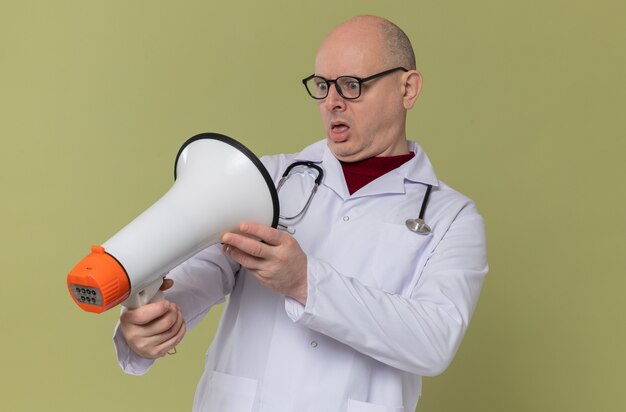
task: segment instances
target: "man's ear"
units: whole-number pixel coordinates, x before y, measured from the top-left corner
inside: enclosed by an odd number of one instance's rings
[[[422,87],[422,76],[417,70],[411,70],[403,74],[403,104],[405,109],[408,110],[413,107]]]

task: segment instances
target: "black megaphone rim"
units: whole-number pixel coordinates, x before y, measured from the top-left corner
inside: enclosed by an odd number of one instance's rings
[[[230,145],[245,155],[257,168],[263,177],[270,192],[273,206],[273,215],[271,227],[277,228],[278,224],[280,210],[278,196],[274,183],[266,168],[255,154],[244,145],[238,141],[228,136],[217,133],[206,132],[208,133],[204,133],[198,134],[190,138],[182,145],[177,154],[174,165],[174,178],[176,181],[177,175],[176,171],[179,158],[185,148],[195,141],[204,139],[217,140]]]

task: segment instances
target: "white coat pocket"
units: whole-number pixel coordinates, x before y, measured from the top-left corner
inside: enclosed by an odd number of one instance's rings
[[[404,407],[393,407],[380,405],[364,402],[353,400],[349,400],[347,412],[404,412]]]
[[[248,412],[252,411],[257,389],[257,380],[240,377],[213,371],[210,379],[208,383],[208,388],[205,399],[205,404],[201,406],[201,411],[206,412]]]
[[[412,284],[414,279],[422,269],[430,253],[433,237],[432,233],[423,235],[410,231],[405,225],[395,224],[382,224],[376,227],[378,231],[377,243],[374,251],[371,268],[373,277],[378,288],[393,294],[403,294],[408,293],[407,288]]]

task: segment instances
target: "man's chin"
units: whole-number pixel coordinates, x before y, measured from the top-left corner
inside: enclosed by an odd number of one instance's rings
[[[364,154],[352,145],[347,141],[337,142],[327,138],[329,148],[335,157],[339,160],[345,162],[355,162],[364,159]]]

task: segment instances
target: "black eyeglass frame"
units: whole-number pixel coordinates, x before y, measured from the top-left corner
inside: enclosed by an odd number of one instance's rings
[[[362,85],[366,82],[392,73],[401,70],[404,72],[408,72],[409,70],[403,67],[396,67],[364,78],[360,78],[355,76],[340,76],[335,79],[326,79],[323,77],[313,74],[303,79],[302,82],[309,95],[314,99],[319,100],[325,99],[328,95],[330,87],[330,83],[334,83],[338,94],[343,98],[347,100],[354,100],[360,97],[362,93]],[[359,85],[359,94],[355,97],[346,97],[343,93],[337,81],[344,78],[348,78],[356,80]],[[322,79],[327,86],[326,95],[322,97],[317,97],[312,94],[307,85],[308,82],[314,78]]]

